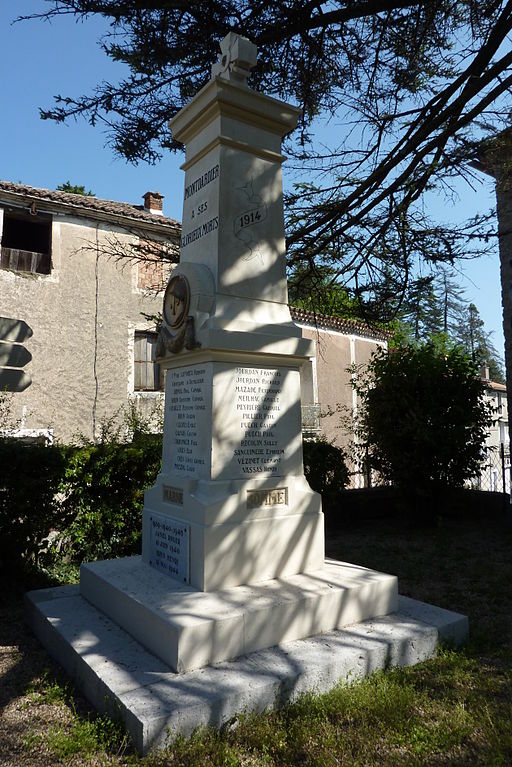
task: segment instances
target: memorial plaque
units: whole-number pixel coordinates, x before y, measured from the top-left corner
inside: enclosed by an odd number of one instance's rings
[[[287,473],[296,469],[299,461],[300,408],[296,407],[297,398],[293,396],[298,385],[298,372],[282,367],[222,367],[215,376],[214,395],[214,409],[221,414],[214,432],[215,446],[212,462],[212,476],[245,479],[283,476]]]
[[[152,512],[149,518],[150,525],[149,546],[149,564],[156,569],[184,583],[189,583],[189,544],[190,530],[188,526],[165,515]]]
[[[182,367],[169,370],[167,374],[166,393],[166,425],[164,430],[167,436],[164,446],[163,464],[167,470],[184,477],[206,477],[209,470],[207,442],[211,428],[206,428],[211,415],[211,388],[212,368],[211,364],[201,366]]]
[[[163,485],[163,500],[168,503],[183,506],[183,489],[170,486],[166,485]]]
[[[286,442],[278,422],[281,415],[283,371],[276,369],[249,367],[237,367],[234,372],[234,401],[240,424],[240,444],[234,449],[234,456],[242,474],[282,474],[281,466],[286,450]]]
[[[259,508],[269,506],[287,505],[288,501],[288,487],[280,488],[266,490],[247,490],[247,508]]]

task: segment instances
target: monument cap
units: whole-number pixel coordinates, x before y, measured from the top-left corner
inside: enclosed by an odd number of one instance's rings
[[[248,39],[230,31],[227,36],[220,43],[221,52],[216,63],[212,65],[211,72],[212,78],[219,76],[224,79],[237,82],[238,84],[247,85],[247,80],[250,74],[251,69],[256,65],[257,59],[257,46]]]

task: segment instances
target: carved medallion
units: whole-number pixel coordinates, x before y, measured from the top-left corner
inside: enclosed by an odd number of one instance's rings
[[[188,314],[190,302],[190,287],[186,278],[181,275],[174,275],[170,280],[167,286],[164,297],[163,306],[164,319],[169,328],[174,329],[180,328]]]

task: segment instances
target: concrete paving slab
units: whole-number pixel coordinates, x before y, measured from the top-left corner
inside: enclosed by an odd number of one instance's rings
[[[354,682],[375,671],[393,666],[413,665],[434,655],[439,639],[451,639],[454,625],[458,623],[457,639],[463,639],[461,626],[468,624],[464,616],[400,596],[397,612],[308,638],[297,640],[193,671],[178,674],[80,596],[74,586],[28,593],[26,601],[27,620],[45,647],[73,678],[95,708],[120,718],[141,754],[163,746],[178,733],[189,734],[198,726],[222,726],[244,711],[257,711],[289,701],[308,691],[325,692],[340,682]]]

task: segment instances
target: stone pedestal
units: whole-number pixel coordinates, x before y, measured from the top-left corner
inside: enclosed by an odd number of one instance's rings
[[[80,589],[95,606],[176,672],[182,673],[251,653],[269,647],[336,629],[397,610],[397,581],[395,577],[345,563],[327,561],[319,571],[264,581],[257,584],[206,592],[177,584],[170,589],[168,579],[137,558],[90,563],[82,568]]]
[[[179,580],[203,591],[208,591],[321,569],[324,558],[323,516],[319,496],[312,492],[303,475],[299,388],[299,371],[295,368],[281,364],[272,366],[260,355],[251,355],[250,364],[224,360],[228,355],[204,355],[193,353],[196,363],[170,368],[167,373],[162,471],[154,488],[146,494],[143,518],[143,561],[173,576],[181,562]],[[166,519],[174,526],[167,536],[164,530]],[[183,530],[180,547],[176,542],[177,529]]]

